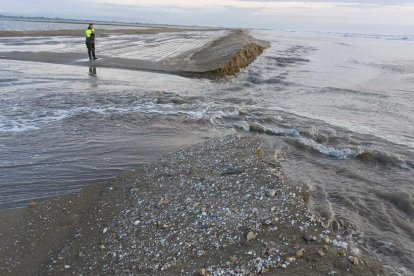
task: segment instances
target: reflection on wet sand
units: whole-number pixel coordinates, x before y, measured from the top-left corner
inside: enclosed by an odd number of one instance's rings
[[[92,76],[97,76],[97,72],[96,67],[92,66],[89,66],[89,75]]]

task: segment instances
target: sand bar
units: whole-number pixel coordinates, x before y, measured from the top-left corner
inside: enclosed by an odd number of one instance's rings
[[[221,77],[234,75],[254,61],[270,45],[266,42],[255,39],[247,31],[241,30],[190,29],[157,28],[153,29],[102,30],[97,39],[97,54],[100,59],[90,63],[87,58],[83,35],[79,30],[12,32],[0,32],[0,58],[5,59],[98,67],[119,68],[123,69],[156,71],[198,77]]]

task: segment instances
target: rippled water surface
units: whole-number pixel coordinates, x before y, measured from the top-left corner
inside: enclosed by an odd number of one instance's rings
[[[388,272],[409,275],[414,269],[412,258],[414,251],[414,157],[414,43],[405,41],[389,41],[369,38],[262,31],[254,31],[256,37],[270,41],[272,45],[253,65],[235,77],[223,80],[194,79],[164,74],[112,69],[1,60],[0,79],[0,208],[25,205],[29,201],[73,191],[91,182],[110,179],[156,159],[161,155],[209,138],[234,133],[251,133],[267,138],[273,146],[287,174],[296,181],[309,186],[313,193],[313,209],[330,220],[339,233],[352,236],[363,249],[372,252],[386,263]]]

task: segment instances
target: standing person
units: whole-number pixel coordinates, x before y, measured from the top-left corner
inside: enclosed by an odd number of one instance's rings
[[[95,31],[91,22],[88,27],[85,31],[86,41],[86,47],[87,45],[89,59],[90,61],[99,59],[95,56]]]

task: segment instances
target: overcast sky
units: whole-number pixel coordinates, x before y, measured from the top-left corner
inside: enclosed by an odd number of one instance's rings
[[[281,1],[273,0],[91,0],[87,1],[79,0],[0,0],[0,13],[35,15],[81,19],[95,19],[128,21],[148,23],[217,26],[303,30],[376,33],[391,34],[414,34],[414,0],[398,0],[394,1],[380,0],[339,0],[329,1],[317,0],[297,1],[287,0]]]

